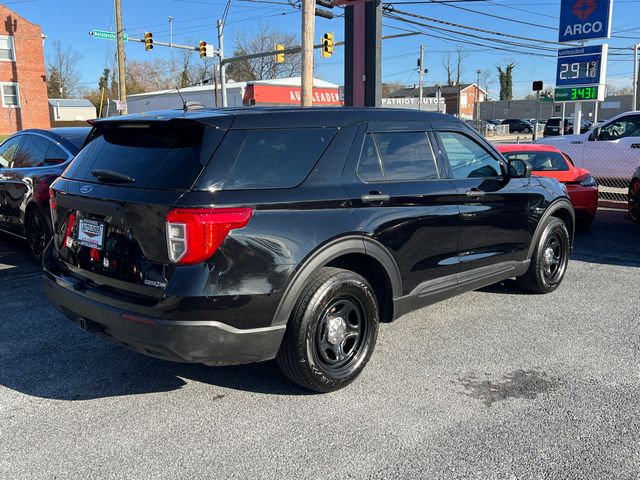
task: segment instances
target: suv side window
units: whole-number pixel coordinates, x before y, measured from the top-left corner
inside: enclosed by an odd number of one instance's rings
[[[454,179],[497,177],[502,175],[502,165],[500,161],[492,155],[483,147],[469,137],[459,132],[452,132],[442,131],[437,133],[443,146],[450,165]]]
[[[11,163],[16,152],[19,144],[22,138],[22,135],[11,138],[3,143],[0,147],[0,168],[8,168]]]
[[[299,185],[309,174],[337,132],[336,128],[301,128],[297,129],[258,129],[248,131],[234,164],[224,185],[224,190],[249,189],[289,188]]]
[[[603,141],[609,141],[632,136],[640,136],[640,116],[636,115],[620,118],[601,128],[598,140]]]
[[[406,132],[370,133],[366,135],[357,170],[358,175],[364,182],[383,181],[419,181],[439,178],[433,152],[425,131],[418,132]]]
[[[50,143],[50,141],[43,137],[36,135],[27,134],[16,155],[13,157],[12,168],[19,168],[40,167],[44,165],[45,156]]]

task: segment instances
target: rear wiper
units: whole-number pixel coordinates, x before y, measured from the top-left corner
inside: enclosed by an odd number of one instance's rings
[[[136,180],[124,174],[109,170],[95,169],[91,171],[91,174],[101,182],[110,183],[132,183]]]

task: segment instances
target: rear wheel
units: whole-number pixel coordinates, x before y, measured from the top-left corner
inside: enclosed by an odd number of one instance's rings
[[[43,252],[52,235],[52,229],[49,221],[44,214],[37,206],[28,211],[25,226],[27,240],[31,255],[35,263],[41,266]]]
[[[371,287],[363,277],[351,271],[336,268],[326,267],[321,269],[312,281],[305,287],[292,313],[277,359],[278,365],[288,378],[299,385],[318,392],[330,392],[347,386],[360,374],[372,354],[377,337],[379,317],[377,302]]]
[[[629,188],[628,197],[628,209],[629,215],[634,222],[640,223],[640,179],[634,179],[631,184]]]
[[[542,294],[554,291],[561,283],[565,274],[568,261],[570,239],[566,224],[557,217],[551,217],[546,220],[546,224],[543,228],[543,232],[534,251],[529,268],[525,275],[517,279],[520,286],[529,291]]]

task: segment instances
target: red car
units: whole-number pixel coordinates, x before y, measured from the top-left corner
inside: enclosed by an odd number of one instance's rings
[[[577,218],[584,224],[590,224],[595,218],[598,202],[598,185],[588,170],[576,167],[568,156],[553,146],[538,144],[500,144],[495,147],[509,160],[516,158],[521,159],[532,165],[533,173],[538,176],[552,177],[565,184],[574,207]]]

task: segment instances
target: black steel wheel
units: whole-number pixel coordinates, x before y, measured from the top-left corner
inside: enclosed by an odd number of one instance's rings
[[[520,285],[525,289],[534,293],[549,293],[555,290],[560,284],[565,276],[570,250],[570,239],[567,227],[561,219],[554,217],[550,217],[544,222],[542,235],[540,237],[533,253],[528,271],[521,277],[517,279]]]
[[[335,391],[348,385],[360,374],[372,354],[377,337],[379,317],[378,304],[371,287],[363,277],[351,271],[325,266],[319,270],[317,275],[307,284],[293,309],[277,359],[278,364],[285,375],[294,382],[306,388],[319,392]]]
[[[31,255],[35,263],[41,266],[43,252],[52,235],[52,229],[49,221],[44,214],[39,208],[35,207],[28,211],[25,226],[27,241]]]
[[[631,184],[629,188],[628,197],[628,210],[630,218],[635,222],[640,223],[640,179],[634,179]]]

